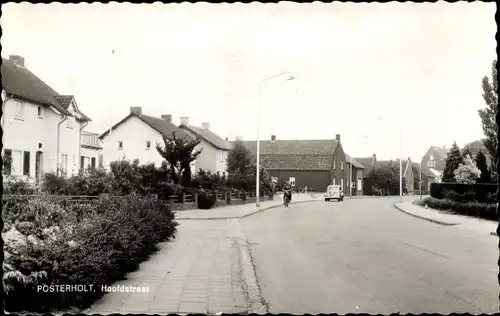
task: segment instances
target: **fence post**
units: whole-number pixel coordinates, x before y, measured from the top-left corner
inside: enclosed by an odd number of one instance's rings
[[[186,198],[186,194],[183,192],[181,196],[181,205],[183,211],[185,208]]]
[[[246,195],[247,195],[246,191],[243,191],[242,200],[242,204],[245,204],[246,199]]]
[[[194,193],[194,201],[196,208],[198,204],[198,193]]]
[[[226,191],[225,194],[225,198],[226,202],[228,205],[231,204],[231,194]]]

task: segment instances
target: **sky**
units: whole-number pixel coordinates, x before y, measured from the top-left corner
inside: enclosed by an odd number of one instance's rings
[[[191,3],[171,4],[52,4],[9,3],[2,6],[2,58],[14,54],[24,56],[26,66],[59,93],[75,95],[79,108],[93,120],[86,129],[100,134],[130,113],[130,106],[141,106],[145,115],[172,114],[174,123],[180,123],[180,117],[186,116],[193,125],[210,122],[210,129],[222,137],[256,140],[259,129],[261,139],[269,139],[272,134],[279,139],[331,139],[340,133],[343,150],[353,157],[366,157],[375,153],[378,159],[394,159],[400,156],[418,162],[432,144],[449,147],[455,140],[459,146],[484,137],[477,110],[485,106],[482,96],[481,78],[491,73],[491,63],[496,57],[495,3],[376,3],[303,3],[281,2],[277,4],[223,4]],[[261,81],[282,72],[289,72],[296,80],[287,81],[287,75]]]

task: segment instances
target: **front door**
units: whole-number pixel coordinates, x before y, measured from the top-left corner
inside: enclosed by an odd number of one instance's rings
[[[39,183],[42,176],[42,174],[43,152],[39,151],[37,151],[36,154],[35,173],[36,181],[37,185]]]

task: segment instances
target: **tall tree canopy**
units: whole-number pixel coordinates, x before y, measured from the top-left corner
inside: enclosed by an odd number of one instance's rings
[[[482,79],[482,87],[483,93],[482,95],[486,105],[486,108],[478,110],[481,121],[483,131],[485,138],[481,140],[493,159],[493,170],[496,170],[496,165],[498,158],[497,154],[498,136],[498,127],[496,121],[496,116],[498,113],[498,96],[497,91],[498,87],[497,72],[496,66],[497,60],[494,60],[492,64],[491,75],[491,81],[486,75]]]
[[[442,177],[442,182],[455,182],[455,176],[454,171],[463,163],[464,159],[456,142],[454,142],[447,156],[445,167]]]

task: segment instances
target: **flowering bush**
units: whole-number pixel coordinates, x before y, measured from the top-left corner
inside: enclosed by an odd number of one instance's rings
[[[86,308],[103,295],[99,285],[107,285],[124,278],[125,274],[137,269],[139,263],[155,251],[157,242],[167,241],[175,236],[177,224],[174,220],[174,215],[167,204],[151,199],[144,199],[132,194],[124,197],[112,197],[95,202],[95,212],[85,213],[78,220],[67,210],[58,205],[48,206],[54,201],[38,201],[39,205],[43,205],[47,214],[53,214],[52,218],[57,225],[44,224],[40,221],[29,222],[17,220],[11,223],[10,230],[3,234],[6,252],[4,270],[8,272],[3,278],[6,311],[46,312],[65,309],[71,307]],[[96,292],[37,292],[35,286],[52,284],[94,284]],[[32,206],[34,202],[24,202],[25,213],[33,213]]]
[[[464,164],[460,163],[458,168],[454,171],[455,179],[458,183],[465,184],[474,184],[477,178],[479,178],[482,172],[477,168],[475,163],[468,154],[464,160]]]

